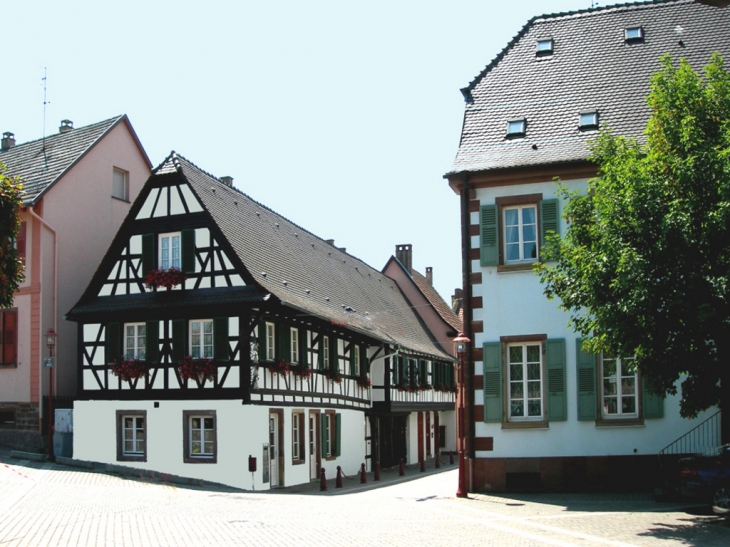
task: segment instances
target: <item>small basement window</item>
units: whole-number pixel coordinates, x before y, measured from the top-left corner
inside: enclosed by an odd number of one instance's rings
[[[579,129],[598,129],[598,110],[580,111],[579,118]]]
[[[631,27],[627,27],[625,30],[625,42],[634,42],[643,41],[644,35],[643,28],[640,26],[635,26]]]
[[[508,120],[507,131],[507,137],[513,137],[524,136],[526,128],[526,118],[518,118],[516,119]]]
[[[554,45],[553,39],[549,38],[543,39],[537,39],[536,54],[539,56],[549,55],[553,53],[553,49]]]

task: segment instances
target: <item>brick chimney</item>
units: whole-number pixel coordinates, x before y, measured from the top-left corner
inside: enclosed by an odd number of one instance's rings
[[[452,310],[458,315],[459,311],[462,306],[463,295],[462,288],[456,288],[452,297]]]
[[[426,278],[429,285],[433,286],[433,268],[431,267],[426,267]]]
[[[224,176],[220,177],[221,182],[223,182],[226,186],[231,187],[232,187],[233,181],[233,177],[229,176]]]
[[[59,132],[63,134],[71,131],[74,129],[72,120],[65,119],[61,121],[61,124],[59,128]]]
[[[335,241],[334,239],[328,239],[324,241],[328,244],[334,247]]]
[[[396,245],[396,257],[401,264],[410,272],[412,268],[412,244],[404,244],[402,245]]]
[[[4,151],[9,149],[15,146],[15,140],[13,132],[3,132],[2,139],[0,148]]]

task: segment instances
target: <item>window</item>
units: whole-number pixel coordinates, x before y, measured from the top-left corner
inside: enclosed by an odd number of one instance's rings
[[[526,131],[526,118],[519,118],[517,119],[508,120],[507,125],[507,136],[510,137],[524,136]]]
[[[322,341],[322,345],[323,351],[322,360],[323,370],[329,370],[330,366],[330,355],[329,336],[323,336]]]
[[[554,43],[551,38],[546,38],[542,39],[537,40],[536,54],[539,56],[548,55],[553,53],[553,49]]]
[[[629,27],[625,29],[624,37],[626,42],[636,42],[644,40],[644,34],[642,26],[632,26],[634,27]]]
[[[553,254],[548,254],[544,246],[547,236],[552,232],[559,234],[560,223],[558,199],[542,199],[542,194],[527,194],[525,195],[497,197],[494,204],[480,206],[480,261],[482,266],[503,266],[507,269],[531,269],[530,264],[538,260],[548,261],[554,259]]]
[[[550,421],[567,421],[566,364],[565,339],[549,339],[543,334],[504,336],[497,342],[488,342],[483,345],[484,421],[501,423],[503,428],[546,427]]]
[[[360,375],[360,347],[357,345],[353,345],[351,350],[353,358],[352,374],[356,376]]]
[[[304,411],[300,410],[296,410],[292,412],[292,457],[294,465],[304,463],[305,457],[305,443],[304,432],[305,428],[304,421]]]
[[[273,361],[275,358],[275,325],[272,323],[266,323],[265,326],[266,337],[265,358],[268,361]]]
[[[117,461],[146,461],[146,411],[128,410],[117,411]]]
[[[290,349],[291,363],[298,364],[300,360],[299,353],[299,332],[297,328],[290,328]]]
[[[0,366],[12,367],[17,366],[17,341],[18,337],[17,326],[17,309],[11,309],[9,310],[0,310]]]
[[[537,205],[527,205],[526,206],[504,207],[503,212],[505,263],[530,262],[537,260],[538,245],[537,240]]]
[[[191,320],[189,324],[190,334],[190,356],[194,359],[204,358],[209,359],[213,359],[213,346],[214,342],[213,335],[213,320]]]
[[[579,117],[579,125],[580,129],[598,129],[598,112],[595,110],[586,111],[580,112]]]
[[[630,367],[634,358],[620,359],[603,355],[601,359],[602,397],[602,417],[607,418],[613,418],[638,417],[637,384],[637,372]]]
[[[129,196],[128,173],[124,171],[113,167],[112,190],[112,197],[129,202]]]
[[[9,408],[0,408],[0,429],[15,429],[16,425],[15,409]]]
[[[332,410],[328,410],[321,414],[321,431],[322,453],[326,459],[332,460],[341,455],[341,415]]]
[[[181,269],[181,236],[179,232],[175,233],[159,234],[159,269],[168,269],[173,268]]]
[[[183,411],[184,429],[184,461],[187,463],[215,463],[217,451],[216,426],[216,415],[215,411]]]
[[[146,323],[129,323],[125,325],[125,342],[124,355],[125,359],[135,359],[146,360]]]

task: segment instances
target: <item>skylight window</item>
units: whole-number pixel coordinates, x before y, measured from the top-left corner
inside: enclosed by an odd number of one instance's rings
[[[642,26],[633,26],[625,28],[625,42],[635,42],[644,40],[644,34]]]
[[[536,53],[539,56],[548,55],[553,53],[553,49],[554,45],[553,39],[549,38],[546,38],[537,40]]]
[[[594,129],[598,128],[598,110],[589,110],[580,112],[579,117],[579,125],[580,129]]]
[[[526,118],[517,118],[515,119],[508,120],[507,129],[507,136],[509,137],[524,136],[526,127]]]

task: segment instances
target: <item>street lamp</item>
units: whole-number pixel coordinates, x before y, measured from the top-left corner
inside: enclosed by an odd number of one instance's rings
[[[48,401],[48,421],[47,425],[48,443],[48,461],[55,461],[55,458],[53,448],[53,429],[54,425],[53,400],[53,389],[54,379],[53,375],[54,365],[53,359],[54,355],[54,350],[56,343],[57,333],[51,328],[45,333],[46,343],[49,350],[50,357],[45,360],[45,364],[50,370],[49,396]]]
[[[458,375],[457,379],[458,383],[457,419],[458,437],[458,488],[456,494],[457,497],[468,497],[468,489],[466,485],[465,454],[465,369],[466,357],[468,344],[472,341],[461,332],[453,341],[458,359]]]

